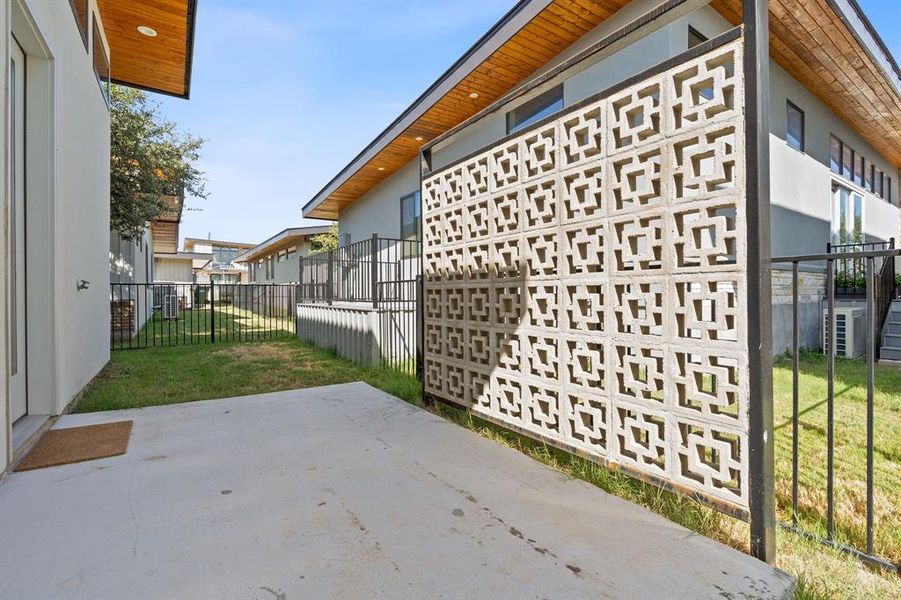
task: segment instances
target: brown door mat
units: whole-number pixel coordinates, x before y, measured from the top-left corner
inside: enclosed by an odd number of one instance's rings
[[[128,447],[133,421],[129,420],[102,424],[60,429],[52,429],[46,432],[16,467],[16,471],[24,471],[114,456],[124,454]]]

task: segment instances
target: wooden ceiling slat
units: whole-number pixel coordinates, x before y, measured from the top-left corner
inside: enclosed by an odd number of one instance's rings
[[[194,11],[197,0],[96,0],[110,52],[111,75],[114,80],[141,87],[179,96],[186,96],[188,92],[187,86],[190,79],[190,60],[189,49],[192,42],[188,16]],[[146,37],[136,31],[139,25],[149,26],[158,32],[156,37]]]

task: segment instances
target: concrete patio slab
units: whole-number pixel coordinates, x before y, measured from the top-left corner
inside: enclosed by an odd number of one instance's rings
[[[581,481],[569,479],[515,451],[503,447],[362,383],[134,410],[63,416],[55,428],[134,419],[132,442],[125,456],[14,474],[0,485],[0,597],[7,598],[382,598],[781,598],[791,593],[792,578],[736,551],[696,534]]]

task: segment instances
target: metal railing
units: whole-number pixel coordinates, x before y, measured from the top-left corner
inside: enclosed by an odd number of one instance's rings
[[[894,259],[901,255],[901,250],[881,248],[868,248],[863,250],[850,249],[826,254],[778,257],[772,258],[772,264],[790,264],[792,272],[792,386],[791,521],[783,525],[870,563],[897,572],[898,565],[876,554],[874,543],[874,438],[875,366],[881,341],[881,326],[878,319],[882,304],[891,302],[893,293],[887,293],[887,285],[883,279],[889,272],[894,280]],[[835,363],[838,332],[836,324],[837,264],[843,261],[860,261],[863,265],[863,288],[866,301],[866,413],[865,417],[866,439],[866,472],[865,541],[862,547],[839,540],[836,534],[835,479],[835,428],[836,374]],[[824,263],[826,267],[826,314],[827,332],[824,340],[826,359],[826,480],[825,535],[815,533],[810,527],[809,515],[802,516],[799,506],[799,473],[800,403],[799,266],[803,263]]]
[[[383,237],[373,234],[370,238],[330,251],[300,258],[297,303],[339,303],[345,307],[378,311],[379,360],[382,366],[410,374],[416,374],[421,361],[420,352],[421,345],[419,321],[420,317],[421,242]],[[342,325],[335,323],[336,329]]]
[[[844,256],[837,261],[835,272],[835,281],[836,295],[843,297],[858,297],[862,299],[865,295],[866,266],[864,259],[847,257],[848,253],[854,253],[884,250],[891,250],[895,248],[895,238],[891,238],[887,241],[861,242],[838,244],[827,243],[825,251],[829,254],[836,254]]]
[[[142,349],[154,347],[265,340],[296,335],[296,286],[292,284],[172,283],[111,283],[111,322],[110,330],[112,350]]]
[[[299,284],[298,299],[304,302],[368,302],[377,307],[380,284],[415,279],[419,272],[420,265],[419,254],[422,245],[417,241],[383,237],[373,234],[370,238],[326,252],[305,256],[299,260]]]

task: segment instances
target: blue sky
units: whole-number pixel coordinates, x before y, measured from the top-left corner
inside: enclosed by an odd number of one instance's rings
[[[198,9],[191,101],[157,97],[165,114],[190,132],[207,139],[200,166],[208,175],[209,199],[189,199],[180,235],[259,243],[284,228],[306,224],[299,209],[309,199],[514,4],[514,0],[272,0],[200,0]],[[901,57],[901,13],[898,0],[858,0],[896,58]]]

